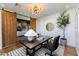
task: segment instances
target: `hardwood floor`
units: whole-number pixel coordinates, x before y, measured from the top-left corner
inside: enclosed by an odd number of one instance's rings
[[[5,53],[7,53],[11,51],[19,48],[23,46],[18,43],[14,44],[16,45],[10,47],[4,48],[1,50],[0,51],[0,55],[1,55]]]
[[[77,53],[75,48],[71,47],[65,47],[64,54],[66,56],[77,56]]]
[[[65,47],[64,54],[64,56],[77,56],[77,54],[75,48],[69,47]],[[0,51],[0,55],[4,54],[5,53],[9,52],[18,48],[22,47],[23,46],[18,43],[14,44],[16,45],[6,48],[5,48],[1,50]]]

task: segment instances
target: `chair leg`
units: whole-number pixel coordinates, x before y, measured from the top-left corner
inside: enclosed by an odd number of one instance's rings
[[[50,56],[52,56],[52,50],[50,53]]]

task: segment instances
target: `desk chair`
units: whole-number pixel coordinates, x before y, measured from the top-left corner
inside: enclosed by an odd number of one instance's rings
[[[49,51],[50,49],[50,53],[46,52],[45,55],[47,55],[47,54],[51,56],[56,56],[51,54],[57,49],[59,45],[59,41],[60,35],[56,37],[55,37],[53,41],[53,43],[49,42],[47,42],[49,43],[45,45],[45,49],[46,47]]]

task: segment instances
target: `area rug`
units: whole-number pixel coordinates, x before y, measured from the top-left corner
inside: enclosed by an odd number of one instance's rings
[[[26,51],[25,47],[20,47],[22,48],[19,48],[10,52],[6,53],[0,56],[26,56]],[[51,52],[49,50],[45,48],[42,48],[38,50],[35,54],[35,56],[45,56],[46,51],[47,52]],[[64,54],[64,46],[62,46],[60,45],[56,51],[53,53],[55,53],[59,56],[63,56]]]

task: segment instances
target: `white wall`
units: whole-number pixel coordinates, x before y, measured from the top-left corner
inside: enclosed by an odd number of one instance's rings
[[[62,31],[58,28],[56,22],[57,22],[56,18],[57,19],[59,14],[54,14],[56,15],[50,15],[39,19],[38,18],[36,23],[37,27],[36,28],[37,32],[43,34],[41,35],[46,35],[55,36],[59,34],[63,35],[62,34]],[[54,27],[53,31],[47,31],[46,28],[46,24],[49,23],[53,23]],[[57,34],[56,35],[56,33],[57,33]]]
[[[76,49],[78,56],[79,54],[79,9],[77,9],[77,15],[76,13],[77,18],[76,21],[77,25],[77,29],[75,30],[77,30],[76,33],[77,34],[76,39]],[[79,8],[79,7],[78,6],[78,8]]]
[[[47,35],[54,36],[54,37],[58,35],[62,35],[62,30],[58,28],[56,22],[57,22],[57,18],[58,18],[60,13],[56,13],[58,14],[53,14],[48,16],[37,19],[37,25],[36,23],[37,27],[36,28],[38,33],[41,33],[43,35]],[[66,27],[66,31],[65,35],[67,39],[67,45],[72,46],[74,47],[75,45],[75,10],[73,9],[71,10],[69,10],[70,18],[70,24]],[[54,24],[54,28],[53,31],[49,32],[47,31],[45,27],[48,22],[52,22]]]
[[[0,49],[2,49],[2,25],[1,14],[1,9],[0,11]]]
[[[67,26],[65,35],[67,39],[67,43],[68,41],[67,45],[75,47],[76,38],[75,31],[75,22],[76,18],[75,17],[76,13],[74,8],[73,10],[69,10],[70,18],[70,24]]]

